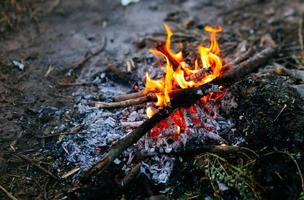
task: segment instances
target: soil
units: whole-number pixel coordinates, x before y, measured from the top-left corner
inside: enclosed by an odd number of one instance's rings
[[[271,61],[271,69],[278,66],[283,66],[290,70],[303,70],[304,61],[299,26],[304,14],[304,3],[296,0],[286,1],[265,1],[261,0],[233,1],[158,0],[152,1],[144,0],[123,7],[120,1],[104,0],[82,0],[46,1],[36,0],[18,1],[17,5],[8,0],[0,6],[0,17],[8,16],[10,20],[6,23],[0,20],[0,155],[0,184],[20,199],[53,199],[76,198],[73,191],[76,185],[70,181],[57,181],[48,176],[40,169],[19,158],[17,154],[25,154],[55,175],[71,167],[59,162],[57,170],[54,166],[54,155],[44,152],[45,147],[56,142],[59,137],[42,138],[65,121],[75,117],[74,106],[75,100],[72,95],[80,86],[85,90],[97,91],[94,85],[77,86],[72,83],[89,82],[95,74],[108,70],[108,64],[114,64],[125,70],[127,60],[148,51],[155,43],[143,38],[163,36],[163,22],[167,21],[177,28],[199,33],[205,24],[221,24],[224,29],[219,41],[223,43],[223,54],[228,55],[239,44],[246,41],[247,46],[258,47],[263,43],[279,46],[280,52]],[[302,150],[304,121],[303,116],[303,94],[291,87],[302,88],[304,80],[278,73],[242,81],[232,93],[238,97],[238,110],[231,111],[230,116],[237,119],[243,114],[250,118],[238,121],[240,130],[247,130],[249,146],[256,150],[265,148],[272,149],[288,149],[300,155],[299,163],[303,167],[303,154]],[[290,173],[296,172],[290,161],[280,164],[281,159],[274,156],[277,161],[274,165],[263,164],[268,158],[261,160],[256,169],[259,181],[269,183],[264,190],[266,199],[274,199],[283,196],[290,199],[297,199],[301,191],[299,178],[289,178],[295,174],[274,176],[276,169],[279,175],[287,165]],[[79,199],[123,199],[125,194],[131,199],[139,199],[149,196],[149,191],[141,196],[133,196],[143,191],[134,188],[134,194],[116,189],[112,191],[100,192],[100,187],[76,192]],[[175,199],[192,188],[186,187],[174,195]],[[13,61],[23,62],[24,70],[20,70]],[[84,61],[84,58],[101,50],[98,54]],[[122,79],[122,83],[128,89],[133,83],[126,83]],[[185,172],[184,177],[198,173],[195,169],[193,173]],[[0,191],[0,199],[7,199],[6,195]],[[116,187],[110,182],[105,188]],[[145,178],[140,178],[139,182],[145,184]],[[286,103],[287,107],[279,114]],[[277,181],[278,177],[283,184]]]

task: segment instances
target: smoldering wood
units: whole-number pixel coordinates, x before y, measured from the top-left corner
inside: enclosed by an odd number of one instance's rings
[[[86,180],[94,174],[99,174],[103,172],[110,164],[116,158],[127,148],[134,144],[160,121],[167,118],[170,114],[174,112],[177,108],[188,107],[192,105],[198,100],[202,97],[209,93],[213,89],[214,89],[212,84],[223,85],[228,86],[235,82],[239,80],[250,73],[257,70],[261,65],[266,63],[273,55],[275,53],[275,49],[268,47],[265,49],[233,68],[231,68],[223,72],[221,76],[213,80],[210,84],[206,84],[198,87],[178,90],[174,91],[172,97],[170,105],[163,108],[149,119],[144,122],[143,124],[114,144],[110,148],[103,158],[98,161],[83,174],[82,180]]]

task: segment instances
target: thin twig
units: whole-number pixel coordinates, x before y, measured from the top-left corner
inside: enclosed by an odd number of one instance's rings
[[[63,175],[62,174],[61,178],[65,179],[74,174],[80,170],[80,167],[77,167],[69,171]]]
[[[20,154],[16,154],[14,155],[22,159],[32,165],[39,169],[50,176],[51,177],[55,179],[55,180],[59,180],[59,177],[56,176],[46,169],[37,163],[38,162],[31,159],[24,155]]]
[[[135,99],[131,99],[123,101],[117,102],[93,102],[95,106],[95,107],[102,108],[109,108],[126,107],[141,104],[150,101],[154,101],[156,100],[156,96],[153,94],[148,94],[148,95],[140,97]]]
[[[98,55],[106,49],[107,43],[107,39],[108,38],[104,37],[104,41],[102,47],[95,52],[91,53],[89,52],[88,51],[85,55],[79,62],[73,65],[72,66],[69,73],[73,73],[73,71],[80,68],[88,62],[89,60]]]
[[[57,136],[68,135],[76,133],[81,130],[83,126],[82,125],[78,125],[78,126],[73,127],[68,131],[66,131],[58,133],[45,135],[41,136],[36,136],[41,139],[46,138],[54,137]]]
[[[135,121],[133,122],[121,122],[121,125],[124,127],[130,127],[135,128],[140,126],[143,122],[144,121]]]
[[[98,85],[96,83],[92,82],[79,82],[77,83],[58,83],[59,86],[66,87],[83,86],[85,86]]]
[[[302,51],[304,50],[303,40],[302,27],[303,23],[303,19],[301,18],[299,21],[299,27],[298,34],[300,46]]]
[[[23,135],[23,131],[21,131],[13,142],[10,143],[10,148],[15,152],[16,151],[15,147],[18,141],[22,136]]]
[[[9,192],[0,184],[0,189],[6,194],[9,199],[14,200],[19,200],[15,197]]]
[[[113,100],[117,102],[126,100],[131,99],[137,98],[142,96],[144,95],[142,91],[139,92],[131,93],[118,96],[114,97],[113,96]]]
[[[275,122],[286,108],[287,106],[287,104],[284,104],[283,108],[282,108],[276,117],[273,121],[274,122]]]
[[[51,13],[60,5],[61,1],[62,0],[55,0],[55,1],[49,8],[47,12],[47,14],[50,14]]]

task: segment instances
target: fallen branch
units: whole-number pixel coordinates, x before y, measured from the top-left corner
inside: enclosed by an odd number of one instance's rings
[[[126,149],[130,146],[134,144],[160,121],[167,118],[170,114],[174,112],[177,108],[188,107],[192,105],[198,100],[210,92],[216,90],[212,84],[224,85],[228,86],[237,81],[241,78],[256,70],[270,58],[276,51],[272,48],[268,47],[259,53],[251,57],[251,58],[237,66],[226,71],[219,77],[212,81],[211,84],[207,84],[194,88],[183,89],[175,91],[171,100],[170,105],[163,108],[149,119],[144,122],[143,124],[114,144],[105,155],[83,174],[83,180],[88,178],[94,174],[99,174],[105,170],[112,162],[116,158]]]

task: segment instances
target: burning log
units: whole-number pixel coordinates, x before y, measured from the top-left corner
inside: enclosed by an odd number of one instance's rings
[[[250,55],[251,51],[252,50],[248,50],[240,59],[236,59],[231,63],[239,63],[239,64],[234,67],[230,64],[226,67],[227,71],[221,76],[220,80],[229,79],[239,79],[243,76],[251,72],[256,70],[258,66],[266,62],[273,53],[275,49],[269,47],[254,55],[250,58],[240,63],[242,60]],[[132,93],[115,97],[113,98],[115,102],[95,102],[95,106],[101,108],[111,108],[126,107],[143,103],[150,101],[156,101],[157,99],[155,93],[150,93],[144,96],[143,92],[135,92],[137,93]],[[200,69],[197,73],[193,74],[185,79],[192,80],[196,79],[204,74],[206,69]],[[174,91],[169,95],[174,98],[176,91]],[[220,84],[227,82],[228,80],[224,81],[220,81]],[[217,80],[211,81],[216,84]],[[233,76],[230,74],[233,73]]]
[[[160,121],[166,118],[177,109],[184,107],[188,107],[192,105],[202,97],[211,92],[216,92],[217,88],[213,84],[224,85],[228,86],[235,82],[239,80],[250,73],[257,70],[262,64],[266,63],[271,56],[275,53],[275,49],[268,47],[263,50],[237,66],[233,68],[227,70],[220,76],[215,79],[209,84],[205,84],[198,87],[183,89],[174,91],[169,105],[165,107],[160,110],[149,119],[144,122],[143,124],[114,144],[112,146],[102,159],[99,160],[99,161],[86,171],[84,172],[83,179],[87,179],[94,174],[99,174],[105,170],[110,164],[116,158],[126,149],[130,146],[134,144]]]

